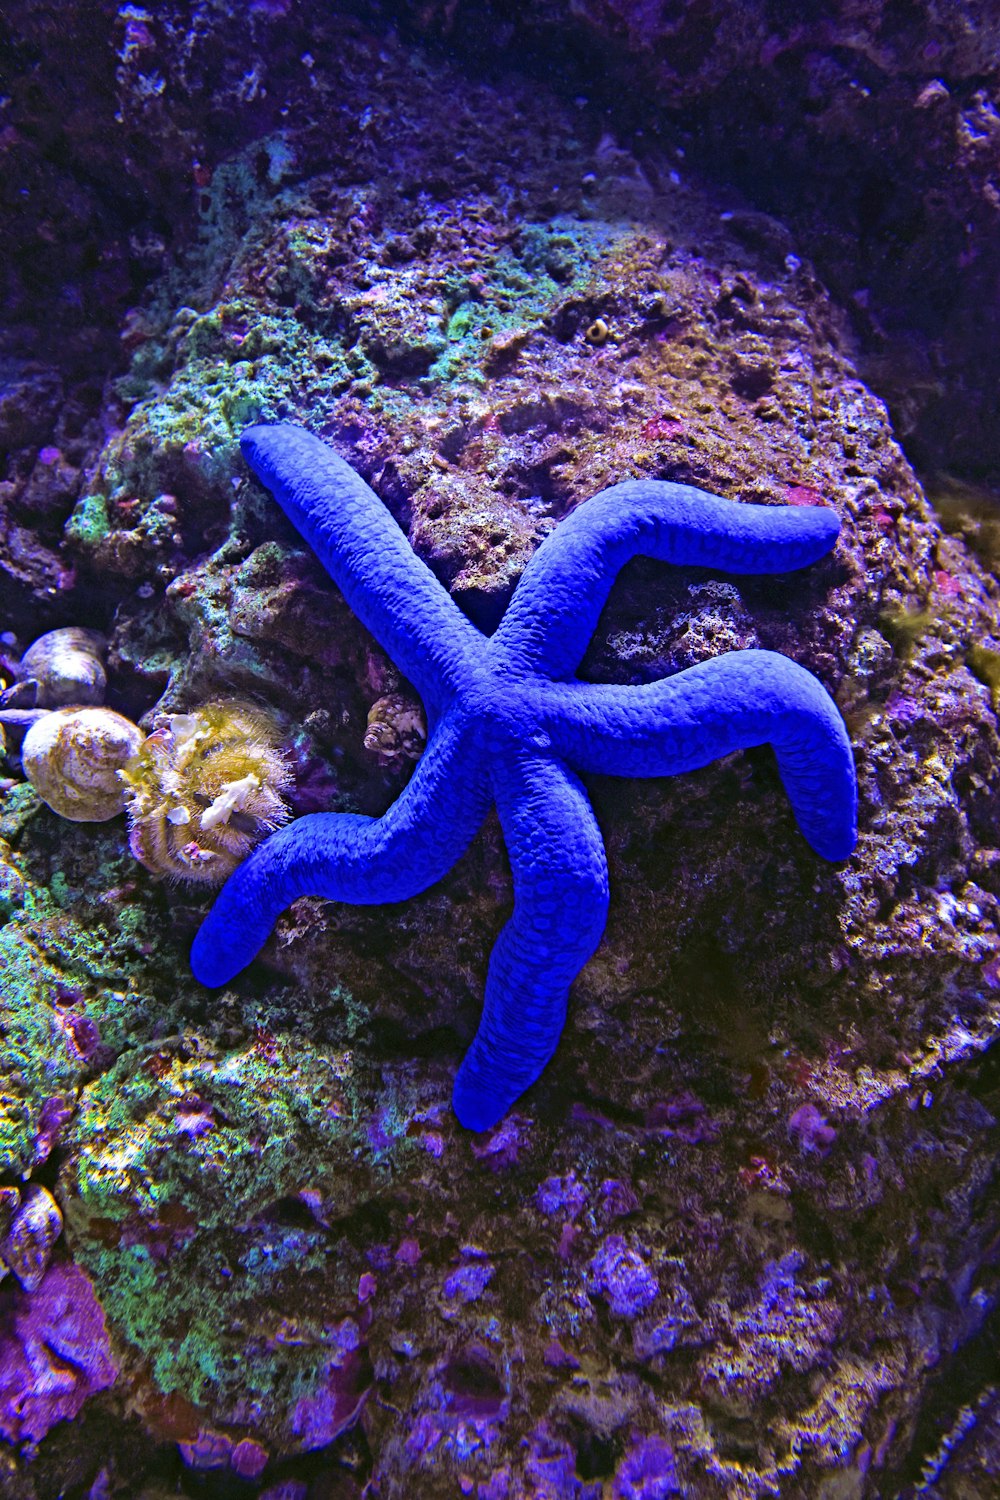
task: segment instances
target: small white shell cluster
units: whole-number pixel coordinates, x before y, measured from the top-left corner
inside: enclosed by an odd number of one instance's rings
[[[226,700],[204,705],[186,714],[161,715],[149,737],[124,715],[102,705],[106,681],[101,657],[106,643],[97,632],[72,627],[44,635],[25,652],[18,667],[18,684],[0,695],[0,735],[4,722],[24,734],[20,758],[23,772],[44,802],[60,816],[76,822],[107,821],[127,811],[132,854],[152,872],[214,884],[221,883],[261,839],[287,821],[289,812],[284,796],[293,778],[269,715],[249,704]],[[78,700],[60,707],[68,694]]]
[[[11,1271],[26,1292],[34,1292],[40,1285],[51,1260],[52,1250],[62,1231],[63,1216],[52,1194],[40,1184],[30,1184],[22,1191],[16,1187],[0,1188],[0,1281]]]
[[[46,632],[25,650],[16,668],[17,682],[0,696],[0,721],[26,732],[20,748],[23,771],[41,797],[58,815],[73,821],[105,821],[123,812],[127,792],[117,773],[136,754],[143,738],[142,731],[123,715],[103,706],[107,680],[103,660],[108,645],[104,636],[95,630],[72,626]]]

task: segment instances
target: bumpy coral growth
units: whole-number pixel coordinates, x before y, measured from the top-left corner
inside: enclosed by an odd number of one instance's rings
[[[122,774],[127,790],[131,851],[152,872],[212,884],[223,882],[259,841],[287,820],[289,813],[283,797],[292,780],[291,769],[275,742],[274,726],[262,711],[240,702],[208,704],[187,714],[164,715]]]

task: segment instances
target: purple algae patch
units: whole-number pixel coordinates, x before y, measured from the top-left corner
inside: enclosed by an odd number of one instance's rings
[[[806,1103],[794,1111],[788,1121],[789,1134],[795,1139],[803,1152],[811,1152],[823,1156],[827,1154],[836,1139],[837,1133],[820,1112],[813,1103]]]
[[[666,1440],[658,1436],[646,1437],[633,1437],[632,1446],[620,1464],[615,1476],[612,1492],[613,1500],[663,1500],[681,1493],[677,1478],[673,1452]]]
[[[603,1486],[600,1480],[590,1482],[581,1479],[577,1473],[575,1452],[569,1443],[557,1437],[543,1420],[525,1441],[524,1445],[527,1449],[524,1467],[525,1476],[532,1486],[529,1493],[543,1500],[601,1500]]]
[[[324,1367],[315,1393],[298,1399],[291,1416],[290,1427],[302,1450],[309,1451],[325,1446],[353,1424],[368,1394],[372,1378],[371,1365],[366,1347],[361,1341],[359,1328],[352,1319],[347,1319],[330,1331],[330,1342],[337,1350]]]
[[[659,1284],[657,1278],[639,1254],[628,1246],[621,1235],[609,1235],[589,1264],[589,1270],[592,1288],[607,1298],[611,1312],[626,1317],[633,1317],[654,1301],[659,1292]]]
[[[75,1417],[90,1396],[114,1384],[118,1372],[111,1355],[103,1311],[84,1272],[74,1265],[51,1266],[39,1288],[30,1296],[11,1283],[0,1292],[0,1437],[11,1443],[38,1443],[56,1423]]]
[[[245,1479],[252,1480],[258,1479],[266,1467],[269,1459],[268,1451],[262,1444],[251,1438],[243,1438],[234,1448],[230,1457],[230,1465],[234,1473]]]
[[[540,1184],[535,1195],[535,1201],[540,1211],[548,1215],[558,1212],[568,1213],[573,1218],[586,1203],[587,1193],[584,1185],[577,1181],[575,1173],[571,1172],[566,1177],[549,1177]]]
[[[638,1198],[629,1184],[619,1179],[607,1178],[600,1184],[598,1203],[598,1211],[604,1219],[609,1221],[620,1217],[624,1217],[638,1210],[639,1206]]]
[[[230,1462],[234,1449],[233,1440],[223,1433],[208,1429],[201,1429],[193,1440],[178,1442],[178,1448],[183,1461],[189,1467],[204,1470],[216,1469],[226,1467]]]
[[[511,1500],[511,1474],[509,1465],[505,1464],[498,1469],[486,1480],[482,1481],[478,1484],[476,1494],[477,1500]]]
[[[479,1262],[459,1267],[446,1277],[443,1287],[443,1295],[448,1299],[456,1298],[465,1303],[477,1300],[483,1293],[495,1274],[495,1268],[487,1263]]]

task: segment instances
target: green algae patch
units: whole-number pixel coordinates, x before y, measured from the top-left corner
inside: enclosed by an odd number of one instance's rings
[[[81,549],[94,549],[106,536],[111,528],[107,498],[103,493],[95,492],[80,498],[65,526],[65,535],[68,542]]]
[[[121,847],[122,830],[82,831],[45,813],[36,818],[38,800],[30,786],[13,787],[0,804],[0,822],[12,842],[0,837],[0,1173],[26,1177],[46,1158],[53,1142],[40,1127],[45,1108],[55,1099],[71,1106],[87,1079],[127,1049],[146,1041],[156,1027],[171,1026],[196,987],[176,951],[177,967],[171,965],[172,944],[164,940],[163,920],[150,901],[124,898],[121,875],[131,864]],[[29,856],[20,848],[30,823],[35,846]]]
[[[322,1053],[300,1039],[264,1035],[240,1050],[223,1052],[199,1035],[192,1033],[133,1051],[85,1089],[66,1143],[67,1162],[61,1181],[73,1253],[95,1281],[107,1317],[134,1352],[138,1389],[155,1399],[181,1394],[215,1422],[238,1423],[252,1410],[254,1427],[285,1447],[307,1446],[312,1408],[330,1377],[331,1343],[346,1340],[339,1363],[348,1407],[363,1369],[358,1328],[343,1330],[357,1306],[357,1276],[337,1254],[336,1220],[349,1212],[357,1195],[355,1160],[362,1151],[352,1099],[354,1062],[350,1052]]]
[[[926,633],[934,627],[937,617],[931,610],[899,608],[885,611],[879,616],[879,629],[903,661],[909,660],[915,647]]]
[[[23,906],[0,931],[0,1172],[24,1176],[45,1157],[39,1155],[39,1124],[46,1102],[56,1096],[73,1099],[96,1062],[131,1044],[167,1012],[133,970],[134,953],[124,933],[86,926],[56,904],[48,894],[26,888]]]
[[[627,228],[595,220],[589,222],[561,215],[551,221],[525,224],[515,245],[502,247],[491,261],[484,261],[474,287],[467,282],[446,323],[444,347],[427,371],[427,384],[450,383],[464,376],[477,384],[486,384],[482,363],[490,364],[498,352],[538,328],[564,304],[596,292],[604,258],[622,255]]]

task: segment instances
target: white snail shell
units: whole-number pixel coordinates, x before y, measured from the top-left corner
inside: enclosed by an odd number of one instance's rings
[[[18,1279],[25,1291],[30,1292],[37,1290],[49,1265],[53,1247],[62,1232],[63,1218],[60,1208],[51,1194],[43,1186],[32,1184],[25,1189],[23,1202],[15,1212],[7,1233],[0,1245],[0,1257]]]
[[[24,653],[18,666],[18,675],[21,681],[34,680],[38,685],[36,702],[39,707],[60,707],[66,705],[95,705],[103,703],[106,689],[106,677],[103,662],[107,641],[98,631],[72,626],[50,631],[33,642]]]
[[[31,726],[22,743],[21,756],[24,773],[51,810],[72,821],[106,821],[123,811],[127,789],[117,773],[138,752],[144,737],[141,730],[123,715],[104,707],[71,707],[48,713]]]

